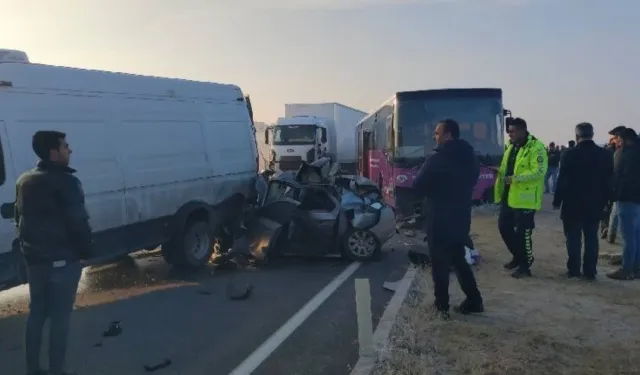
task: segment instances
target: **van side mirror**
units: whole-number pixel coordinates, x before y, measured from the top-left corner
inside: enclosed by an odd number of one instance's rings
[[[327,133],[326,128],[321,128],[321,139],[322,143],[326,143],[327,141]]]
[[[13,203],[5,203],[1,205],[0,206],[0,215],[1,215],[3,219],[13,219],[15,215],[15,204]]]
[[[265,129],[264,134],[265,140],[265,144],[269,144],[269,129]]]

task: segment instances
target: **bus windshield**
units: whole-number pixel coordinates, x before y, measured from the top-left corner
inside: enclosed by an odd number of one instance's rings
[[[438,121],[448,118],[454,119],[460,124],[461,138],[469,142],[479,155],[502,155],[504,148],[504,138],[502,122],[502,109],[501,100],[494,98],[439,98],[422,98],[398,100],[396,121],[397,127],[397,141],[394,159],[400,162],[427,157],[436,146],[432,136]]]
[[[316,126],[302,125],[279,125],[274,127],[274,138],[273,145],[300,145],[315,144],[316,130]]]

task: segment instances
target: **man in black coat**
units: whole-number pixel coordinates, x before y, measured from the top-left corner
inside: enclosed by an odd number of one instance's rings
[[[610,152],[596,145],[592,139],[594,134],[593,126],[588,123],[580,123],[575,127],[577,146],[567,150],[563,158],[562,165],[559,172],[558,187],[554,196],[553,206],[557,209],[561,208],[561,215],[566,241],[568,255],[567,266],[567,276],[571,278],[583,276],[586,280],[595,280],[599,246],[598,226],[603,212],[612,196],[613,162]],[[584,256],[581,263],[582,243],[584,236]]]
[[[89,258],[92,243],[89,219],[84,202],[84,195],[79,179],[72,174],[76,171],[69,167],[71,150],[66,141],[66,134],[56,131],[38,131],[33,135],[32,148],[40,160],[35,168],[22,174],[16,182],[15,220],[18,228],[18,238],[27,266],[30,297],[30,307],[25,336],[27,374],[41,375],[48,374],[55,375],[68,374],[64,372],[70,319],[82,270],[81,260]],[[49,348],[49,372],[41,370],[40,362],[44,323],[50,319]]]
[[[416,176],[413,187],[425,196],[425,207],[424,211],[426,237],[432,265],[432,275],[434,284],[435,306],[442,319],[449,319],[449,279],[451,265],[454,268],[461,288],[467,297],[456,310],[464,314],[484,312],[483,302],[472,270],[465,258],[465,244],[468,242],[471,222],[472,192],[479,176],[479,163],[471,145],[460,138],[460,130],[457,122],[448,118],[438,123],[434,132],[434,138],[437,144],[434,154],[427,159]]]

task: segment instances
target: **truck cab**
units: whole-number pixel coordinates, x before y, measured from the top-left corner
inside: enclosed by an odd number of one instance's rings
[[[314,116],[295,116],[291,117],[279,118],[276,124],[265,130],[265,143],[270,145],[269,166],[273,169],[279,171],[284,171],[297,170],[304,160],[310,163],[322,157],[330,154],[329,137],[332,120]]]

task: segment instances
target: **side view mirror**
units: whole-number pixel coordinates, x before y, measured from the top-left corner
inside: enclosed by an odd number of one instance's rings
[[[265,129],[264,134],[265,140],[265,144],[269,144],[269,129]]]
[[[327,141],[327,132],[325,128],[321,128],[321,139],[322,143],[326,143]]]

